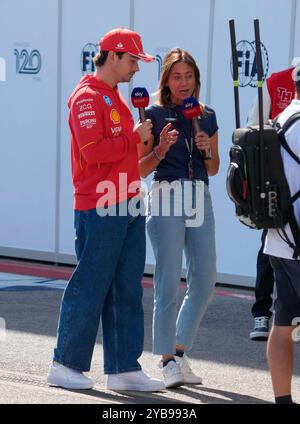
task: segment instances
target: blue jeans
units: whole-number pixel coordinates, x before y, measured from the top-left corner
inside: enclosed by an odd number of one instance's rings
[[[131,216],[110,216],[100,217],[95,209],[84,211],[75,211],[75,220],[76,238],[75,247],[78,264],[65,290],[62,301],[58,328],[57,345],[54,351],[54,360],[70,368],[82,371],[89,371],[100,319],[102,319],[104,359],[104,373],[111,374],[138,370],[142,369],[137,359],[141,356],[143,350],[144,328],[144,320],[142,302],[142,289],[141,282],[144,270],[145,260],[145,218],[140,215],[135,218]]]
[[[205,184],[204,193],[204,223],[198,227],[187,227],[184,211],[181,216],[150,216],[147,221],[147,229],[152,245],[156,261],[154,280],[155,287],[154,298],[153,337],[153,353],[161,355],[166,354],[174,354],[176,350],[176,344],[183,345],[188,351],[192,346],[201,320],[213,295],[214,286],[216,282],[216,264],[215,241],[214,218],[211,199],[208,187]],[[182,269],[182,254],[184,250],[187,266],[187,288],[183,302],[178,314],[177,309],[179,286]]]

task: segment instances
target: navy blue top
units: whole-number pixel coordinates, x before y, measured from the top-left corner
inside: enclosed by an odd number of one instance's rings
[[[146,117],[152,121],[153,126],[152,130],[154,138],[154,142],[153,147],[157,146],[160,141],[160,133],[165,125],[168,123],[168,118],[176,118],[176,121],[172,121],[173,127],[179,132],[177,140],[175,144],[171,146],[164,159],[158,165],[154,173],[154,180],[160,181],[165,180],[169,182],[179,179],[189,179],[188,168],[188,163],[190,158],[190,154],[187,148],[185,138],[191,146],[191,137],[193,137],[193,132],[192,121],[185,118],[182,113],[180,106],[169,107],[165,106],[163,107],[155,104],[146,109]],[[199,151],[196,146],[193,139],[193,146],[192,155],[194,179],[202,180],[208,185],[208,175]],[[218,128],[215,112],[210,107],[205,106],[206,114],[198,121],[202,130],[212,137]]]

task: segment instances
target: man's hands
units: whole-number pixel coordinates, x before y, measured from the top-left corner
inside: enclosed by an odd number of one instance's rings
[[[150,119],[147,119],[147,120],[141,123],[140,121],[134,125],[134,132],[136,132],[139,134],[141,141],[141,142],[145,142],[149,140],[152,134],[152,123]]]

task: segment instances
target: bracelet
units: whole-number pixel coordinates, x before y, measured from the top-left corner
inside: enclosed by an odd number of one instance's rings
[[[157,147],[158,146],[154,147],[153,151],[152,151],[155,158],[159,161],[163,160],[164,158],[165,157],[160,157],[157,152],[157,150],[156,152]]]

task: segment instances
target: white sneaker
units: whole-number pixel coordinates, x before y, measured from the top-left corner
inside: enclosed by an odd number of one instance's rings
[[[142,371],[136,371],[132,372],[127,372],[116,374],[112,374],[108,375],[107,382],[107,389],[117,391],[131,391],[154,392],[161,391],[165,389],[164,383],[160,380],[152,378]]]
[[[202,378],[194,374],[191,368],[187,358],[185,354],[183,357],[175,356],[175,359],[180,368],[181,371],[183,375],[184,383],[189,384],[202,384]]]
[[[166,388],[170,388],[182,386],[184,383],[184,377],[179,366],[176,362],[172,360],[165,366],[160,365],[162,366],[162,368],[163,376]]]
[[[94,385],[93,380],[87,377],[81,372],[64,366],[56,362],[54,362],[49,368],[47,379],[47,383],[50,385],[62,387],[68,389],[80,390],[81,389],[91,389]]]

